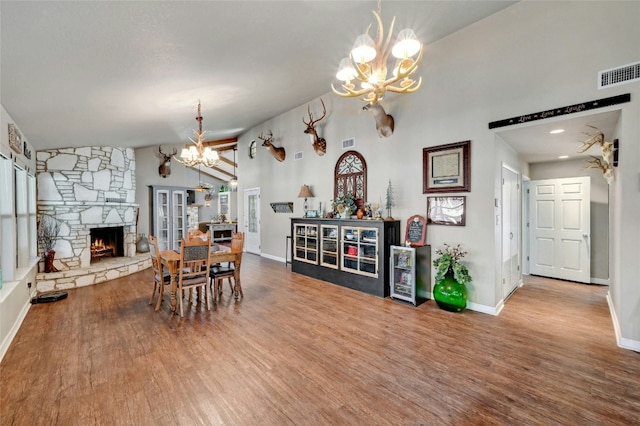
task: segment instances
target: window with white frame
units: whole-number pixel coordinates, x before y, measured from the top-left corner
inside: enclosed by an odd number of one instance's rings
[[[11,160],[0,155],[0,265],[3,275],[3,281],[10,281],[14,279],[16,266],[15,245],[15,221],[13,195],[14,191],[13,178],[13,168]]]
[[[17,231],[15,235],[17,251],[17,268],[29,266],[30,260],[30,242],[28,236],[30,235],[29,224],[28,200],[27,179],[27,174],[25,170],[14,164],[15,178],[15,197],[16,229]]]

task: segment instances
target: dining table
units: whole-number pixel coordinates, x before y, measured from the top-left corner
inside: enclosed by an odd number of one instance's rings
[[[234,294],[236,301],[239,297],[240,279],[240,270],[242,255],[242,250],[232,250],[225,245],[212,245],[209,258],[211,263],[219,263],[228,262],[233,263],[234,269]],[[170,285],[170,306],[171,312],[176,312],[177,302],[177,296],[178,276],[180,265],[180,252],[173,250],[163,250],[159,252],[163,266],[166,267],[171,276]]]

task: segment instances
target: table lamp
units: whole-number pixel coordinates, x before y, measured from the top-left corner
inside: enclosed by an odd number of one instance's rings
[[[304,217],[307,217],[308,207],[308,202],[307,198],[313,198],[314,196],[309,186],[307,185],[302,185],[302,186],[298,195],[298,198],[304,198],[303,211],[304,209]]]

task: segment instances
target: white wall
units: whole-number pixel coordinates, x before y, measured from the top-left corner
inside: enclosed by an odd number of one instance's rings
[[[469,293],[472,308],[490,311],[499,304],[496,245],[494,230],[495,164],[496,159],[495,132],[488,129],[488,122],[529,113],[630,92],[632,102],[622,105],[622,123],[620,131],[623,154],[618,172],[621,177],[615,185],[618,194],[614,207],[618,215],[613,221],[615,246],[612,285],[617,288],[613,302],[620,321],[621,336],[633,342],[640,342],[640,287],[634,284],[640,277],[637,255],[633,248],[640,236],[637,214],[640,209],[638,166],[640,158],[640,145],[632,142],[640,139],[639,109],[640,83],[634,83],[597,91],[596,80],[598,71],[633,62],[640,58],[637,42],[640,38],[640,2],[521,2],[427,47],[420,72],[424,80],[423,87],[413,95],[389,95],[382,103],[397,122],[393,137],[379,140],[371,117],[361,110],[362,102],[355,99],[341,99],[330,93],[323,96],[328,112],[319,133],[328,140],[327,155],[319,158],[312,150],[301,121],[306,115],[307,103],[251,129],[239,138],[241,154],[260,132],[273,131],[276,144],[287,148],[287,161],[278,164],[262,147],[254,161],[240,154],[239,194],[245,188],[262,187],[262,251],[267,255],[284,258],[285,237],[289,232],[289,217],[300,216],[303,200],[295,199],[301,184],[310,184],[315,194],[311,208],[316,208],[318,201],[328,202],[332,198],[334,161],[341,155],[340,140],[352,137],[356,139],[356,149],[366,158],[368,169],[368,201],[375,202],[384,195],[389,178],[397,192],[393,216],[403,221],[412,214],[426,214],[426,197],[422,192],[422,148],[471,139],[471,192],[467,194],[467,227],[430,226],[427,232],[428,243],[435,249],[446,243],[461,243],[469,252],[468,263],[473,280]],[[295,201],[294,215],[274,214],[268,204],[274,201]],[[293,161],[293,153],[303,151],[303,160]],[[313,111],[319,109],[319,99],[310,100]]]

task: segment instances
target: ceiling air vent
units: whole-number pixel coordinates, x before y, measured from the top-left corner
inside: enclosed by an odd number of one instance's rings
[[[601,71],[598,74],[598,89],[624,84],[636,81],[640,81],[640,61],[635,63],[626,65],[612,69]]]
[[[349,138],[351,139],[346,139],[342,141],[342,148],[343,150],[350,149],[354,147],[355,147],[355,138]]]
[[[300,152],[296,152],[294,155],[294,160],[301,160],[303,157],[303,153],[301,150]]]

